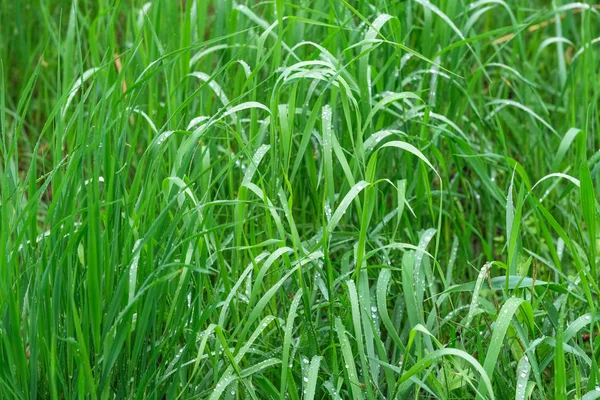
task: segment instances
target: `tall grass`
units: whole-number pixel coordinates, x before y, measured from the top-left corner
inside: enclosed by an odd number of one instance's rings
[[[599,63],[600,10],[590,2],[493,0],[249,1],[218,0],[88,1],[1,1],[0,7],[0,398],[264,399],[547,398],[600,399],[597,226]]]

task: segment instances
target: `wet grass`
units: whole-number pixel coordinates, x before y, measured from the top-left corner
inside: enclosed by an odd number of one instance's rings
[[[584,3],[503,0],[309,1],[79,1],[1,2],[0,8],[0,393],[2,398],[270,399],[515,398],[599,398],[597,194],[600,163],[598,122],[600,10]]]

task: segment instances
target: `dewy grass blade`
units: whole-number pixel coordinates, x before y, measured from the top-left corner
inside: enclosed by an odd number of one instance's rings
[[[369,185],[366,181],[360,181],[353,186],[344,197],[335,211],[331,217],[327,225],[327,229],[330,233],[335,229],[338,224],[343,216],[348,210],[353,200],[357,197],[359,193]]]
[[[347,380],[346,387],[354,400],[362,400],[363,398],[358,380],[358,376],[351,347],[343,324],[340,318],[336,318],[335,326],[343,358],[345,363],[344,366],[344,370]]]
[[[470,305],[468,314],[464,326],[468,328],[474,316],[478,306],[479,300],[479,293],[484,282],[487,278],[490,268],[489,264],[485,264],[481,269],[477,276],[477,280],[476,280],[472,296],[472,300]]]
[[[403,349],[404,346],[389,316],[387,308],[387,293],[391,277],[391,271],[388,269],[384,269],[380,272],[377,284],[377,307],[383,323],[387,330],[390,336],[398,347],[399,349]]]
[[[285,329],[282,355],[282,366],[280,390],[280,394],[283,396],[287,389],[287,381],[288,371],[293,368],[293,360],[290,362],[289,354],[292,338],[293,326],[298,306],[300,302],[302,294],[302,289],[298,289],[294,296],[294,298],[290,307],[286,322]]]
[[[528,379],[530,374],[531,368],[529,361],[525,354],[518,363],[516,372],[517,376],[517,386],[515,396],[515,400],[522,400],[526,399],[526,395],[528,386]]]
[[[314,399],[317,382],[318,377],[319,367],[322,357],[320,356],[314,356],[312,360],[308,369],[308,375],[305,379],[305,399],[310,400]]]
[[[508,299],[500,311],[496,320],[489,348],[486,355],[483,367],[485,371],[486,376],[493,376],[494,371],[500,351],[504,343],[504,339],[512,319],[515,313],[524,300],[515,297]],[[486,395],[489,389],[489,385],[481,379],[478,388],[479,397],[481,398]]]
[[[366,346],[366,338],[361,325],[361,317],[359,295],[353,280],[346,281],[351,309],[351,314],[355,340],[357,341],[357,345],[362,373],[362,380],[369,381],[369,366],[366,351],[373,350]],[[370,386],[366,386],[370,397],[372,396]],[[356,375],[356,380],[361,379],[361,376]],[[362,292],[360,298],[363,298]]]
[[[556,382],[554,395],[557,400],[567,400],[566,383],[567,378],[566,373],[564,343],[564,316],[562,312],[561,314],[557,331],[556,342],[554,356],[554,374]]]

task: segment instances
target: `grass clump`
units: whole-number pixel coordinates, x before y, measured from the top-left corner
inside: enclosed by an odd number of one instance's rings
[[[598,319],[598,169],[598,44],[600,11],[590,3],[503,0],[459,1],[235,1],[231,0],[77,1],[44,0],[0,3],[0,397],[9,399],[60,398],[239,399],[569,398],[600,398]]]

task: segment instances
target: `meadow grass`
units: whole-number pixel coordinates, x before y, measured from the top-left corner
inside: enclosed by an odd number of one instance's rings
[[[598,132],[600,10],[589,2],[502,0],[308,0],[288,1],[181,0],[125,1],[15,0],[0,3],[0,399],[282,399],[600,399],[598,284]]]

